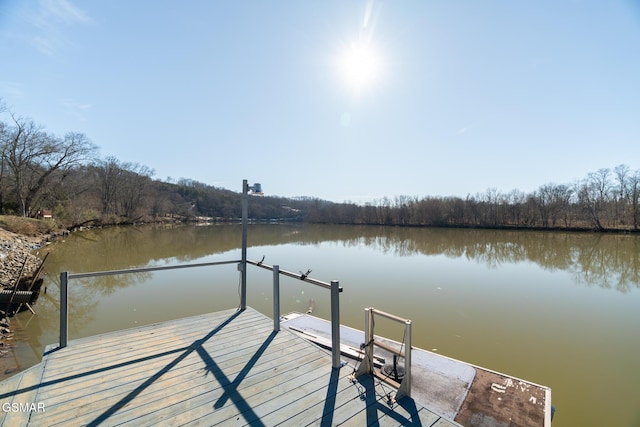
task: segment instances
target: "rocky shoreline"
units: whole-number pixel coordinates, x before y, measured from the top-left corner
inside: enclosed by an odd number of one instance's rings
[[[42,247],[52,236],[29,237],[10,232],[0,228],[0,264],[2,267],[0,270],[0,287],[3,289],[13,289],[17,281],[32,277],[40,265],[41,259],[34,252]],[[6,354],[7,339],[11,334],[10,319],[6,312],[6,307],[0,307],[0,357]]]
[[[24,263],[24,270],[21,276],[28,277],[34,274],[40,263],[40,259],[32,252],[42,247],[45,239],[28,237],[19,235],[0,229],[0,262],[2,266],[0,273],[0,283],[3,288],[13,288]],[[4,309],[0,306],[0,310]]]

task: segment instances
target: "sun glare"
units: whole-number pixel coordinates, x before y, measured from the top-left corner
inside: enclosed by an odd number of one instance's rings
[[[382,70],[381,63],[379,55],[371,44],[360,41],[347,47],[339,59],[339,70],[342,77],[349,88],[355,91],[360,91],[369,88],[380,79]]]

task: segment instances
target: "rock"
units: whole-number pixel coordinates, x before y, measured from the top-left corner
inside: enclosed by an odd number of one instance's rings
[[[18,280],[24,280],[34,275],[40,264],[40,259],[35,255],[32,252],[43,244],[43,240],[41,239],[22,236],[12,233],[0,228],[0,289],[13,289]],[[0,343],[5,347],[4,339],[11,335],[10,323],[4,312],[5,307],[0,307]],[[0,358],[6,351],[0,350]]]
[[[31,252],[41,247],[38,239],[28,240],[5,230],[0,229],[0,259],[2,266],[0,270],[0,287],[12,289],[22,268],[23,263],[25,263],[22,277],[28,277],[34,274],[40,263],[39,258]]]

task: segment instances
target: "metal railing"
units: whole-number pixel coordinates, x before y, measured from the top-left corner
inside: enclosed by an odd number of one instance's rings
[[[280,331],[280,301],[279,276],[283,275],[331,290],[332,356],[332,367],[337,368],[341,367],[340,356],[340,323],[339,294],[342,290],[338,281],[325,282],[285,270],[281,270],[278,265],[271,266],[252,260],[231,260],[214,262],[169,266],[126,269],[73,274],[65,271],[60,273],[60,326],[59,349],[68,346],[68,314],[69,280],[76,279],[126,274],[170,270],[231,264],[238,264],[242,282],[246,283],[246,271],[245,262],[261,268],[273,271],[273,310],[274,332]],[[241,286],[240,305],[239,309],[243,311],[246,307],[246,286]]]
[[[364,373],[378,376],[386,380],[390,379],[387,375],[379,374],[374,370],[373,357],[374,353],[373,349],[374,345],[382,348],[400,357],[403,357],[405,362],[404,370],[405,370],[404,376],[400,384],[395,398],[398,400],[404,396],[411,396],[411,331],[412,321],[371,307],[365,309],[365,345],[364,343],[365,356],[359,367],[356,376]],[[374,314],[405,325],[403,344],[406,350],[402,351],[402,346],[399,350],[383,342],[375,339],[374,330]]]
[[[285,270],[281,270],[278,265],[268,266],[261,261],[247,260],[247,263],[254,265],[261,268],[273,271],[273,275],[274,331],[278,331],[280,327],[279,323],[280,319],[279,294],[279,276],[282,275],[303,281],[330,290],[331,324],[332,348],[332,368],[338,368],[341,366],[340,355],[340,321],[339,294],[343,289],[339,286],[339,282],[334,280],[329,283],[308,277],[307,275],[295,273]]]

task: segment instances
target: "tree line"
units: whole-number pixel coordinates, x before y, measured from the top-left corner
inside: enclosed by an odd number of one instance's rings
[[[44,211],[50,211],[63,228],[87,223],[112,224],[148,221],[213,219],[218,220],[237,220],[241,215],[241,194],[186,178],[159,180],[153,178],[154,171],[147,166],[121,161],[114,157],[98,158],[98,149],[83,133],[69,132],[62,136],[52,135],[32,120],[18,116],[0,105],[0,112],[9,119],[0,122],[0,213],[34,218]],[[413,226],[570,229],[609,230],[638,230],[640,223],[640,170],[632,170],[628,165],[619,165],[612,169],[604,168],[588,174],[585,178],[569,184],[547,183],[530,193],[514,190],[505,193],[491,187],[485,193],[460,197],[415,197],[405,196],[387,197],[362,205],[347,202],[335,203],[311,197],[288,198],[272,197],[255,197],[249,205],[249,217],[262,220],[304,221],[314,223],[330,223]]]
[[[241,193],[215,187],[186,178],[164,181],[153,179],[154,171],[145,165],[121,161],[114,157],[98,158],[98,148],[83,133],[69,132],[62,136],[46,132],[43,126],[10,111],[0,105],[0,111],[8,120],[0,120],[0,214],[28,217],[38,217],[45,211],[52,211],[53,217],[65,228],[87,223],[110,224],[166,220],[193,220],[199,217],[222,220],[238,219],[241,215]],[[306,202],[275,197],[259,197],[250,203],[249,216],[258,219],[300,220]]]
[[[622,164],[613,168],[603,168],[589,174],[584,178],[570,184],[546,183],[529,194],[516,189],[506,193],[490,188],[484,193],[459,197],[420,197],[399,196],[392,199],[384,198],[362,206],[351,203],[325,205],[309,213],[307,220],[313,222],[333,222],[365,224],[423,226],[565,229],[585,229],[597,231],[616,230],[638,230],[640,223],[640,170],[631,170],[629,166]]]

